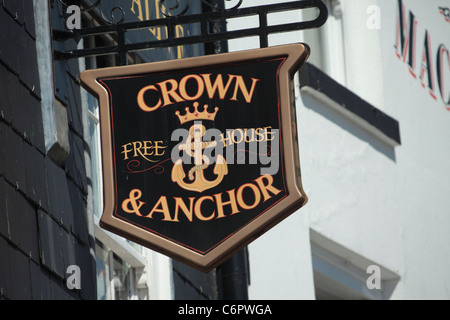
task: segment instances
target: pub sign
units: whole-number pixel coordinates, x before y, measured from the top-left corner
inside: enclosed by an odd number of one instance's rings
[[[309,55],[308,47],[302,43],[269,48],[129,66],[84,71],[81,75],[82,85],[99,99],[104,189],[104,210],[100,223],[101,227],[204,271],[209,271],[305,204],[307,199],[302,189],[297,141],[297,134],[293,87],[293,76]]]

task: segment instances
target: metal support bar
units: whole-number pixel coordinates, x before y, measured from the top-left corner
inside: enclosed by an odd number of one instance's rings
[[[55,32],[55,38],[62,39],[74,38],[79,39],[89,36],[116,33],[118,46],[111,46],[102,48],[73,50],[65,52],[55,52],[55,57],[65,60],[75,58],[111,54],[118,54],[121,62],[126,63],[126,53],[149,49],[180,46],[192,44],[207,43],[253,36],[260,36],[260,47],[268,47],[268,38],[270,34],[321,27],[325,23],[328,17],[328,11],[326,5],[320,0],[301,0],[299,1],[245,8],[236,8],[182,16],[169,16],[161,19],[105,25],[75,30],[71,32]],[[278,25],[268,25],[267,15],[270,13],[294,10],[308,9],[309,8],[319,8],[319,16],[313,20],[296,22]],[[209,24],[224,21],[228,19],[255,15],[259,17],[259,27],[230,31],[217,32],[217,30],[210,30]],[[126,43],[125,38],[126,33],[135,30],[154,28],[166,28],[168,35],[167,39],[136,43]],[[197,24],[201,25],[201,35],[196,35],[181,37],[176,37],[175,32],[176,25],[191,24]]]

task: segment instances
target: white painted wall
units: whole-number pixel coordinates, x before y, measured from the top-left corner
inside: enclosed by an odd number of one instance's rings
[[[450,299],[450,254],[448,248],[450,241],[450,180],[450,115],[439,96],[436,102],[417,80],[411,76],[405,63],[397,58],[394,47],[395,41],[397,1],[387,0],[341,0],[343,20],[346,84],[353,91],[400,122],[402,144],[394,148],[307,94],[302,93],[296,100],[300,155],[303,184],[310,201],[307,205],[251,244],[249,248],[251,273],[250,299],[315,299],[309,230],[311,229],[360,256],[396,273],[400,278],[390,298],[395,299]],[[438,5],[450,6],[450,1],[403,0],[407,11],[412,9],[418,21],[417,38],[417,68],[420,68],[425,29],[430,33],[433,60],[436,64],[437,45],[444,43],[450,50],[450,24],[439,14]],[[381,29],[370,30],[367,26],[367,8],[371,5],[378,5],[381,11]],[[302,40],[302,33],[280,36],[277,41],[290,43]],[[248,49],[252,44],[244,39],[231,42],[231,50]],[[269,1],[246,0],[247,5],[258,5]],[[450,68],[446,76],[446,88],[450,94]]]
[[[380,0],[380,5],[383,9],[384,21],[381,29],[383,72],[386,109],[401,122],[402,146],[397,150],[396,177],[392,182],[396,187],[393,199],[401,199],[397,213],[403,222],[402,251],[404,268],[402,272],[404,291],[404,298],[450,298],[450,278],[447,273],[450,268],[450,257],[447,246],[450,242],[450,235],[448,231],[450,224],[450,198],[446,195],[449,188],[450,169],[448,162],[450,155],[450,113],[439,98],[436,102],[415,78],[411,76],[406,66],[396,56],[393,48],[395,32],[394,26],[396,9],[395,4],[388,0]],[[436,52],[438,44],[443,43],[450,49],[450,25],[439,13],[438,6],[450,6],[450,1],[433,1],[403,0],[407,10],[412,10],[418,19],[417,36],[417,60],[422,58],[425,28],[431,36],[432,63],[436,63]],[[447,63],[446,88],[450,93],[450,68]]]

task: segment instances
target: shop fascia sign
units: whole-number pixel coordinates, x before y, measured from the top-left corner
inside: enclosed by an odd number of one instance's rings
[[[302,43],[277,47],[121,67],[85,71],[80,75],[83,86],[99,99],[104,189],[104,211],[100,221],[101,227],[204,271],[209,271],[304,205],[308,199],[302,189],[296,131],[296,121],[293,91],[293,76],[309,55],[308,47]]]

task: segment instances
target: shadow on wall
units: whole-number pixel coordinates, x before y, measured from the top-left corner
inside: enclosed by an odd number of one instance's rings
[[[362,99],[351,91],[335,81],[322,71],[311,64],[307,63],[302,68],[299,73],[301,97],[304,105],[339,126],[344,130],[364,141],[393,161],[396,162],[395,147],[401,145],[399,122]]]

